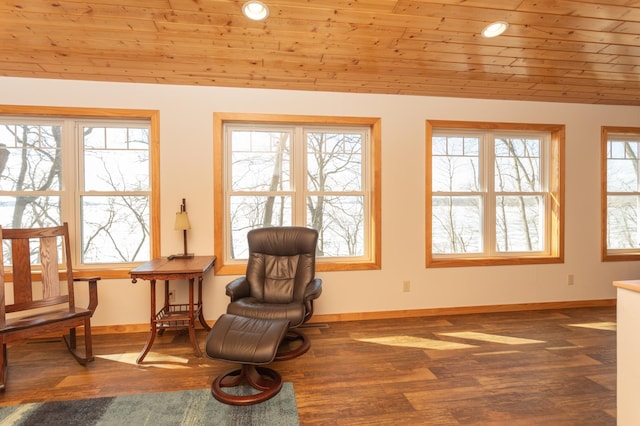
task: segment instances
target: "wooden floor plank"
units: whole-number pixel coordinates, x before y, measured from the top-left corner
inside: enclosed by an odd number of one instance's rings
[[[294,383],[301,425],[382,425],[397,424],[434,425],[616,425],[616,357],[615,306],[556,310],[476,314],[451,316],[340,322],[312,326],[304,330],[312,339],[312,348],[307,354],[294,360],[273,363],[272,367],[281,373],[283,380]],[[0,405],[138,393],[208,388],[215,377],[234,366],[229,363],[194,357],[187,332],[168,331],[158,337],[143,365],[135,365],[135,359],[146,341],[146,333],[136,333],[94,336],[95,361],[84,368],[73,361],[60,339],[34,340],[9,346],[9,377],[6,391],[0,395]],[[200,329],[197,335],[203,348],[207,333]],[[444,344],[425,347],[419,343],[428,340]],[[499,337],[484,339],[482,334]]]

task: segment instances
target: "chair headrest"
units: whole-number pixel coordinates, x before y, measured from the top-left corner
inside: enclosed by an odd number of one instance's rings
[[[315,229],[303,227],[288,226],[290,227],[271,227],[255,229],[248,232],[247,236],[249,249],[249,253],[260,253],[269,254],[277,256],[291,256],[301,254],[313,254],[315,255],[318,237],[318,233]]]

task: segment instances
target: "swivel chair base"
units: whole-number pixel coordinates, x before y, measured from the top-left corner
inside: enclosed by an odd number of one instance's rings
[[[217,377],[212,384],[211,390],[214,397],[221,402],[232,405],[250,405],[262,402],[267,400],[278,394],[282,387],[282,380],[280,374],[273,369],[247,364],[243,364],[241,368],[232,370]],[[253,393],[245,395],[236,395],[223,391],[223,388],[230,387],[237,387],[245,382],[254,389],[260,391],[257,393]]]
[[[288,330],[279,347],[274,360],[277,361],[281,361],[290,360],[300,356],[307,352],[310,348],[311,344],[310,339],[305,334],[298,331],[290,329]]]
[[[274,360],[279,346],[288,331],[289,320],[269,320],[250,318],[229,314],[222,314],[214,325],[208,335],[205,347],[205,353],[209,358],[242,364],[242,368],[232,370],[218,376],[212,383],[211,390],[213,397],[221,402],[233,405],[250,405],[265,401],[277,394],[282,389],[282,380],[280,374],[264,365],[269,364]],[[238,387],[245,383],[249,385],[258,392],[251,392],[245,396],[226,392],[222,388],[236,388],[237,393],[245,389]]]

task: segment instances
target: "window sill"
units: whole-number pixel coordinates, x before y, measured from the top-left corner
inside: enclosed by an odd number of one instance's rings
[[[503,257],[497,258],[488,257],[476,258],[470,258],[462,259],[458,258],[438,259],[427,259],[426,268],[433,268],[458,267],[489,266],[527,265],[536,264],[547,264],[564,263],[563,257],[557,256],[541,256],[537,257],[517,257],[507,258]]]
[[[382,268],[379,262],[370,261],[360,262],[322,262],[316,261],[316,272],[343,271],[370,270],[378,270]],[[225,265],[220,262],[216,262],[214,266],[216,275],[244,275],[246,271],[246,264],[241,264]]]

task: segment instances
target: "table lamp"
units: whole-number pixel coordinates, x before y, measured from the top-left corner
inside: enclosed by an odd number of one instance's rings
[[[170,257],[173,258],[192,258],[195,254],[187,252],[187,230],[191,229],[189,220],[188,215],[186,211],[186,201],[183,197],[182,202],[180,207],[180,211],[176,213],[175,230],[179,230],[183,231],[184,250],[184,254],[177,254]]]

